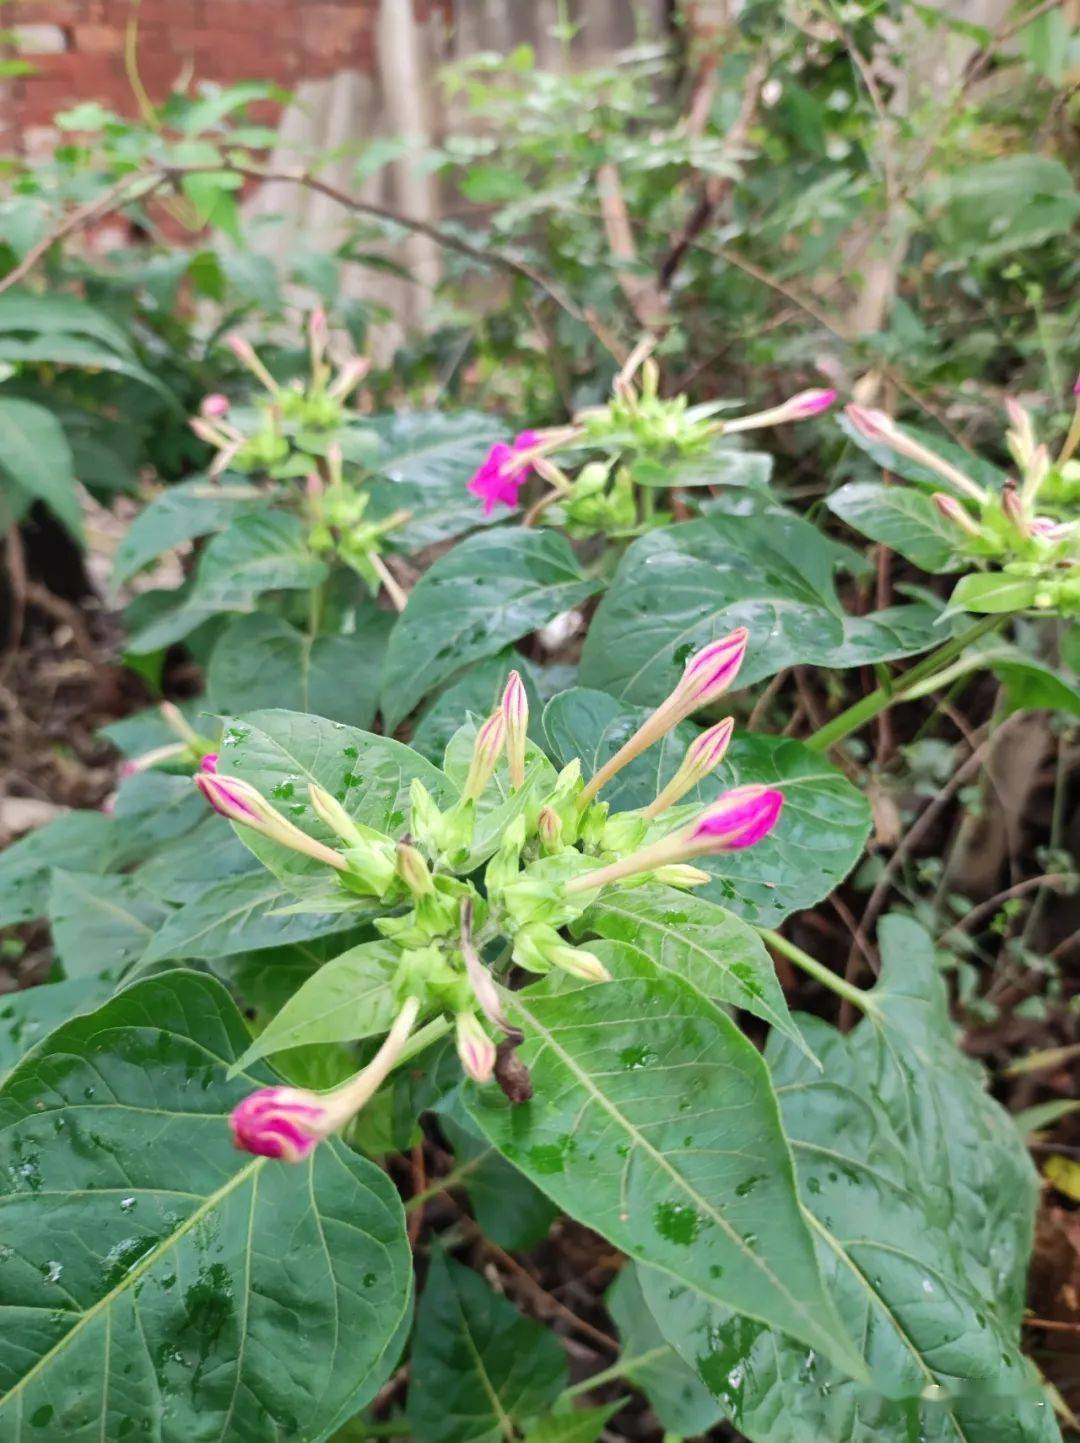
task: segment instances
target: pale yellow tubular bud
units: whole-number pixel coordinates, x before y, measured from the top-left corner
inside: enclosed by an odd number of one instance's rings
[[[1020,489],[1020,496],[1026,508],[1033,504],[1050,470],[1050,459],[1048,448],[1043,444],[1035,448]]]
[[[423,857],[415,847],[403,841],[397,845],[397,872],[413,896],[418,898],[432,894],[434,890],[434,883],[429,869]]]
[[[501,702],[501,710],[505,725],[505,742],[512,788],[517,789],[524,785],[526,745],[529,710],[525,686],[518,672],[514,669],[509,675]]]
[[[683,889],[703,885],[712,880],[711,875],[702,869],[686,864],[677,863],[655,869],[654,875],[657,882],[671,887]]]
[[[982,536],[981,528],[972,517],[964,505],[953,496],[945,493],[933,493],[932,499],[939,513],[952,524],[972,536]]]
[[[542,848],[547,854],[552,854],[562,850],[562,821],[556,812],[552,808],[544,806],[539,813],[537,824],[537,828]]]
[[[463,792],[465,799],[478,800],[492,776],[504,746],[506,731],[506,721],[502,710],[498,709],[490,715],[477,731],[472,757]]]
[[[720,764],[727,750],[734,727],[734,718],[728,717],[702,733],[690,744],[679,769],[654,800],[644,811],[643,815],[650,820],[673,805],[698,785]]]
[[[310,837],[281,815],[250,784],[231,776],[201,772],[193,779],[196,786],[215,809],[231,820],[247,826],[290,849],[307,855],[340,871],[347,870],[347,863],[339,853]]]
[[[363,834],[341,804],[332,795],[319,785],[314,783],[309,786],[309,796],[313,811],[324,824],[350,846],[356,846],[364,841]]]
[[[185,742],[193,745],[201,749],[204,744],[202,740],[184,717],[177,706],[170,702],[161,702],[159,709],[162,718],[172,731]]]

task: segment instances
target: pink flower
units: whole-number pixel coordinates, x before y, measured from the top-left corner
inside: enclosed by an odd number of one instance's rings
[[[251,1094],[235,1108],[229,1122],[236,1148],[258,1155],[296,1163],[307,1157],[319,1142],[333,1130],[332,1119],[327,1117],[327,1109],[317,1094],[305,1090],[287,1087],[268,1087]]]
[[[756,845],[773,829],[780,815],[785,798],[778,789],[749,784],[724,793],[690,828],[686,838],[688,847],[686,856],[735,851]]]
[[[485,514],[490,515],[498,503],[513,509],[518,503],[518,492],[533,470],[531,462],[521,463],[516,460],[519,455],[536,447],[541,439],[536,431],[524,431],[515,438],[511,445],[501,441],[492,446],[485,460],[468,484],[468,491],[484,501]]]
[[[217,752],[207,752],[202,757],[200,761],[200,771],[213,775],[217,772],[219,756]]]
[[[199,410],[202,417],[210,420],[219,419],[227,415],[230,409],[230,403],[228,397],[219,393],[213,393],[204,396],[200,404]]]

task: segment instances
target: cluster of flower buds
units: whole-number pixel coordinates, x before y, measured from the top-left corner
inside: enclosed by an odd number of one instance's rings
[[[328,867],[346,891],[383,907],[372,926],[399,951],[392,985],[401,1011],[389,1035],[371,1063],[349,1082],[325,1095],[284,1087],[265,1088],[240,1104],[232,1118],[237,1145],[268,1156],[299,1162],[323,1138],[347,1125],[405,1053],[413,1027],[421,1017],[452,1031],[463,1070],[478,1085],[500,1079],[499,1059],[522,1039],[508,1015],[509,996],[486,960],[494,953],[533,975],[558,970],[592,985],[610,980],[601,958],[565,936],[603,889],[657,882],[686,889],[708,882],[711,874],[693,863],[753,846],[775,827],[784,801],[780,790],[762,785],[737,785],[704,805],[684,802],[722,763],[731,738],[733,720],[726,718],[694,736],[673,776],[645,808],[613,815],[597,795],[616,773],[696,711],[714,702],[735,682],[749,638],[741,628],[691,656],[675,689],[619,751],[586,785],[577,759],[557,774],[527,740],[529,709],[524,680],[512,671],[497,708],[475,728],[457,800],[441,807],[418,780],[412,783],[408,834],[397,840],[359,824],[339,801],[317,785],[310,788],[311,810],[337,843],[317,839],[285,817],[249,783],[208,763],[195,781],[206,800],[235,824]],[[500,808],[500,832],[473,854],[478,818]]]
[[[325,312],[319,307],[310,314],[307,328],[310,375],[306,381],[299,378],[287,386],[279,384],[248,340],[235,332],[226,337],[226,345],[240,364],[258,381],[267,395],[255,408],[233,409],[227,397],[219,393],[206,395],[190,425],[197,436],[218,451],[209,472],[215,476],[227,469],[248,473],[265,471],[277,478],[304,474],[311,463],[294,454],[297,442],[307,432],[331,432],[345,419],[344,405],[370,368],[368,360],[351,356],[335,373],[326,358],[329,329]]]
[[[498,506],[517,507],[521,488],[531,475],[538,474],[553,488],[537,505],[575,535],[632,533],[647,523],[639,519],[634,480],[641,462],[663,465],[706,453],[719,437],[797,421],[823,413],[836,401],[834,390],[813,389],[800,392],[774,408],[724,420],[717,415],[726,403],[690,406],[685,395],[665,399],[659,392],[659,369],[650,356],[652,338],[638,346],[615,378],[610,402],[580,411],[568,427],[524,431],[510,443],[498,442],[468,484],[468,490],[483,500],[486,515]],[[576,451],[583,447],[602,449],[607,459],[588,461],[572,479],[551,458],[560,450]],[[619,456],[625,456],[627,464],[616,464]]]
[[[1073,584],[1061,574],[1073,571],[1080,556],[1080,524],[1075,519],[1075,501],[1080,498],[1080,467],[1072,460],[1080,441],[1080,384],[1078,380],[1073,421],[1062,448],[1054,460],[1047,445],[1038,442],[1030,413],[1011,397],[1005,405],[1009,425],[1004,440],[1017,468],[1019,480],[1010,477],[999,491],[989,491],[959,467],[910,434],[882,412],[853,405],[846,407],[846,415],[858,434],[942,478],[952,489],[933,493],[934,505],[955,530],[957,551],[979,564],[993,563],[1013,574],[1047,579],[1048,587]],[[1040,514],[1040,506],[1057,514]]]
[[[383,586],[397,610],[403,610],[407,597],[381,555],[385,539],[410,519],[411,513],[403,509],[397,510],[377,521],[364,520],[371,493],[345,482],[341,446],[335,442],[327,446],[324,461],[326,480],[316,471],[309,472],[306,483],[307,542],[311,550],[318,556],[333,554],[365,580],[374,594]]]

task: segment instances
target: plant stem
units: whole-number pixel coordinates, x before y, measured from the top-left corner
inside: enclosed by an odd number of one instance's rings
[[[463,1178],[467,1176],[493,1153],[494,1149],[489,1148],[453,1169],[424,1190],[413,1195],[405,1204],[405,1210],[407,1214],[411,1212],[434,1197],[459,1185]]]
[[[876,1003],[868,993],[848,982],[778,933],[758,926],[756,930],[765,943],[818,981],[867,1015],[878,1015],[879,1010]]]
[[[627,1358],[623,1358],[609,1367],[563,1390],[559,1397],[558,1402],[569,1400],[623,1377],[635,1369],[670,1355],[670,1348],[666,1345],[660,1345],[641,1354]]]
[[[841,713],[812,735],[805,744],[817,752],[824,752],[859,729],[879,714],[919,689],[917,695],[933,689],[933,684],[921,685],[936,679],[936,672],[943,670],[978,638],[1003,624],[1005,617],[997,615],[984,618],[959,636],[952,639],[905,673],[894,683],[881,686]]]

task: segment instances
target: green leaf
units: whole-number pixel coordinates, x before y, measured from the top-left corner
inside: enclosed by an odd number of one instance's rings
[[[777,1037],[768,1048],[805,1206],[813,1221],[823,1275],[848,1327],[862,1341],[879,1392],[856,1388],[804,1347],[675,1287],[659,1273],[641,1273],[646,1300],[665,1335],[693,1365],[752,1443],[806,1443],[874,1437],[897,1443],[919,1436],[936,1443],[1047,1443],[1058,1438],[1051,1409],[1018,1349],[1036,1192],[1035,1174],[1010,1119],[985,1093],[981,1071],[957,1049],[930,938],[907,918],[888,918],[879,930],[884,971],[873,995],[878,1011],[845,1037],[818,1019],[806,1019],[807,1039],[825,1063],[825,1075],[813,1072],[803,1056]]]
[[[632,480],[637,484],[650,487],[763,486],[769,482],[773,468],[773,458],[768,453],[738,450],[729,448],[717,447],[711,454],[687,458],[666,464],[648,457],[642,457],[634,461],[631,467]]]
[[[281,909],[295,899],[295,893],[262,869],[227,879],[202,891],[168,917],[143,956],[143,965],[166,960],[217,959],[237,953],[301,942],[355,927],[358,913],[347,915],[334,911],[281,914]]]
[[[0,467],[13,484],[17,493],[26,498],[43,501],[78,541],[83,537],[82,514],[71,449],[61,425],[47,409],[32,402],[0,395]]]
[[[142,888],[161,901],[176,904],[191,902],[211,887],[231,877],[260,870],[262,866],[230,827],[214,812],[209,812],[191,831],[159,846],[134,874]]]
[[[985,161],[967,164],[926,186],[920,201],[931,213],[932,232],[949,251],[968,260],[976,247],[983,265],[1025,247],[1040,245],[1052,237],[1068,235],[1080,217],[1080,198],[1068,169],[1059,159],[1035,154],[1012,154]]]
[[[308,788],[313,781],[331,793],[357,822],[397,838],[404,833],[409,807],[409,791],[413,778],[419,778],[437,802],[448,800],[455,795],[444,775],[405,745],[337,722],[293,712],[269,710],[246,715],[229,724],[222,739],[220,771],[243,778],[280,806],[284,814],[307,833],[332,846],[340,842],[310,807]],[[313,872],[325,878],[327,867],[259,838],[243,838],[269,866],[288,877]]]
[[[174,973],[136,983],[93,1014],[68,1022],[21,1062],[0,1093],[0,1144],[7,1187],[0,1287],[0,1389],[0,1436],[15,1439],[28,1427],[44,1437],[123,1439],[148,1420],[161,1443],[187,1443],[196,1436],[273,1443],[285,1436],[322,1437],[337,1418],[367,1403],[397,1361],[394,1344],[408,1310],[412,1271],[400,1202],[385,1174],[335,1140],[322,1145],[297,1167],[240,1153],[232,1146],[227,1114],[253,1087],[276,1080],[264,1069],[229,1082],[225,1071],[248,1040],[243,1020],[220,983],[198,974]]]
[[[110,976],[94,975],[28,987],[0,998],[0,1082],[27,1050],[41,1042],[52,1031],[77,1013],[95,1008],[113,992],[115,984]]]
[[[655,977],[636,976],[546,997],[540,989],[511,994],[512,1010],[526,1034],[519,1055],[532,1072],[533,1100],[516,1105],[476,1089],[469,1104],[474,1120],[496,1147],[564,1210],[634,1258],[699,1291],[704,1297],[778,1326],[857,1375],[862,1367],[818,1275],[812,1238],[796,1199],[793,1169],[766,1066],[755,1049],[723,1011],[679,978],[657,970]]]
[[[358,945],[322,966],[290,998],[234,1065],[238,1071],[256,1060],[285,1049],[308,1044],[353,1041],[387,1032],[398,1008],[391,984],[401,955],[398,946],[381,940]]]
[[[574,925],[575,936],[595,935],[633,945],[663,969],[681,977],[709,998],[748,1010],[802,1045],[800,1035],[792,1022],[771,961],[758,934],[737,916],[703,897],[652,884],[635,889],[616,889],[611,896],[602,894]]]
[[[179,606],[139,628],[127,643],[134,653],[152,652],[183,639],[205,621],[223,612],[252,612],[260,595],[273,590],[305,590],[321,584],[327,574],[325,564],[306,550],[302,522],[291,514],[264,510],[238,516],[224,531],[213,537],[199,557],[192,585]]]
[[[642,1291],[637,1264],[628,1263],[619,1272],[605,1295],[605,1306],[617,1328],[622,1346],[621,1363],[633,1360],[633,1365],[626,1374],[627,1381],[644,1392],[663,1430],[685,1437],[696,1437],[714,1426],[722,1418],[722,1409],[695,1372],[663,1337],[650,1312]]]
[[[480,1276],[435,1249],[419,1304],[410,1368],[407,1416],[416,1443],[504,1443],[513,1436],[513,1425],[547,1410],[567,1381],[567,1364],[556,1337],[533,1319],[523,1316],[508,1300],[493,1293]]]
[[[957,554],[957,530],[941,515],[931,497],[920,491],[909,487],[872,482],[850,482],[826,498],[829,508],[858,532],[888,546],[925,571],[940,574],[962,570],[965,564]]]
[[[104,313],[74,295],[66,294],[39,294],[16,289],[0,295],[0,332],[57,333],[83,336],[101,342],[120,355],[132,355],[131,341],[125,331]]]
[[[167,487],[138,513],[120,541],[114,558],[113,583],[122,584],[164,553],[188,541],[226,529],[239,514],[252,509],[254,502],[266,505],[255,488],[234,480],[217,484],[204,478],[194,479]]]
[[[738,683],[740,689],[794,664],[845,668],[907,656],[927,649],[936,639],[934,610],[922,604],[895,607],[855,618],[842,611],[832,578],[837,549],[804,519],[775,506],[744,515],[719,514],[645,534],[630,545],[594,618],[582,653],[581,682],[635,703],[656,705],[675,687],[690,654],[743,624],[751,635]]]
[[[152,895],[144,890],[137,878],[125,876],[101,876],[54,870],[50,890],[48,915],[55,951],[67,977],[84,979],[107,972],[116,980],[143,955],[169,911]]]
[[[1004,572],[973,573],[961,578],[951,595],[945,616],[964,611],[975,613],[1006,613],[1023,610],[1032,606],[1043,585],[1036,579],[1011,575]]]
[[[137,382],[151,390],[175,413],[180,413],[181,407],[174,393],[151,372],[146,369],[129,354],[120,354],[104,345],[83,336],[49,332],[26,341],[0,336],[0,360],[18,364],[49,364],[119,374]]]
[[[717,879],[694,893],[730,908],[749,922],[772,926],[790,913],[811,906],[832,891],[859,860],[872,823],[867,799],[845,778],[797,740],[737,732],[720,767],[684,801],[704,807],[731,786],[755,783],[778,787],[785,795],[785,806],[775,830],[755,847],[698,862]],[[647,714],[602,693],[574,688],[552,699],[543,718],[552,754],[561,765],[579,755],[588,778],[623,745]],[[619,773],[601,795],[616,812],[646,806],[674,773],[698,728],[685,723]]]
[[[45,916],[52,868],[60,868],[84,872],[94,870],[104,874],[113,864],[120,848],[120,836],[112,818],[98,812],[74,811],[56,818],[47,825],[24,836],[0,852],[0,928],[26,922]]]
[[[547,1234],[559,1212],[547,1197],[504,1159],[470,1124],[466,1127],[451,1107],[439,1107],[438,1112],[439,1127],[452,1149],[471,1208],[486,1238],[506,1251],[523,1251],[534,1248]]]
[[[552,1413],[538,1420],[526,1429],[523,1443],[595,1443],[608,1421],[624,1405],[621,1399],[601,1407],[575,1410],[567,1413]]]
[[[587,599],[602,586],[598,580],[585,578],[565,537],[548,530],[499,530],[472,536],[438,559],[417,584],[391,635],[384,672],[383,709],[387,727],[392,731],[423,697],[467,665],[495,653]]]
[[[375,457],[368,463],[375,474],[368,486],[370,516],[377,519],[403,508],[411,513],[410,521],[390,534],[391,543],[410,552],[496,521],[498,516],[485,517],[481,503],[466,487],[496,441],[506,439],[506,427],[496,418],[477,412],[405,412],[372,417],[364,422],[363,435],[374,434],[379,444]]]
[[[347,635],[320,635],[313,638],[279,618],[257,613],[234,620],[218,639],[211,654],[207,678],[208,701],[214,710],[231,714],[272,706],[313,713],[366,729],[375,719],[385,646],[394,617],[370,605],[357,611],[354,630]]]

